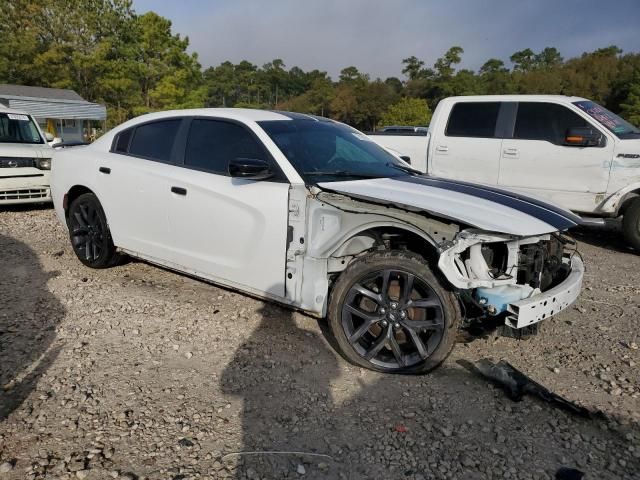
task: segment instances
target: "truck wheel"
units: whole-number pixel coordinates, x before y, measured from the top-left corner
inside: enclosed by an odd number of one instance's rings
[[[626,210],[623,217],[623,231],[625,239],[632,247],[638,251],[640,251],[640,198],[636,198]]]
[[[117,253],[112,240],[105,214],[97,197],[92,193],[86,193],[75,199],[70,206],[68,216],[68,223],[70,238],[74,252],[80,261],[85,265],[92,268],[105,268],[116,265],[123,257]]]
[[[454,345],[461,316],[459,306],[454,294],[446,289],[430,269],[422,257],[406,251],[373,252],[352,262],[339,277],[332,291],[329,306],[329,327],[342,355],[350,362],[365,368],[387,373],[425,373],[439,366],[450,353]]]

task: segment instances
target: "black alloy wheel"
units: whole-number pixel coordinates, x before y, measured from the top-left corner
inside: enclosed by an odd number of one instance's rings
[[[92,268],[105,268],[116,264],[120,258],[113,243],[104,212],[96,196],[90,192],[80,196],[73,201],[68,211],[68,225],[71,243],[75,254],[82,263]]]
[[[443,361],[451,350],[455,337],[452,327],[458,323],[460,315],[456,300],[450,292],[443,288],[421,257],[405,252],[388,252],[366,256],[350,265],[336,284],[330,309],[330,325],[343,354],[354,363],[379,371],[403,373],[422,373],[433,368]],[[340,310],[336,312],[335,295],[340,295]]]

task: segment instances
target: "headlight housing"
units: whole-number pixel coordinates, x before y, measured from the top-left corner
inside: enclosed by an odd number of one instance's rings
[[[37,160],[36,164],[38,169],[45,170],[50,170],[51,168],[51,158],[40,158],[42,159],[37,159]]]

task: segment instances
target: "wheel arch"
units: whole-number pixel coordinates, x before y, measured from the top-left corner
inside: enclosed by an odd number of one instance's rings
[[[396,238],[405,240],[410,248],[408,250],[427,258],[437,254],[438,248],[435,240],[427,234],[416,227],[400,222],[393,222],[380,221],[360,225],[348,231],[342,237],[328,252],[327,257],[332,258],[339,257],[344,251],[346,246],[356,238],[369,236],[374,238],[379,241],[384,240],[383,235],[398,235]],[[359,252],[347,252],[353,255],[361,254],[363,250]]]
[[[626,211],[635,199],[640,198],[640,187],[638,189],[628,192],[622,197],[619,203],[618,215],[624,215]]]
[[[87,187],[83,185],[73,185],[68,191],[65,195],[65,200],[63,203],[65,218],[69,218],[68,217],[69,208],[73,201],[83,194],[90,193],[97,196],[94,191]]]

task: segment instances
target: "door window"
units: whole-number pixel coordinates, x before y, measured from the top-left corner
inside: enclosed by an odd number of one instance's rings
[[[531,102],[521,102],[518,106],[514,135],[514,139],[541,140],[546,141],[563,146],[567,130],[571,128],[590,126],[587,121],[574,112],[561,105],[551,103]]]
[[[129,147],[129,154],[159,161],[166,162],[170,162],[174,142],[182,119],[171,119],[144,124],[136,128]]]
[[[452,109],[445,133],[445,136],[472,137],[495,138],[496,127],[498,116],[500,109],[500,102],[461,102],[455,104]]]
[[[200,119],[194,119],[191,124],[185,154],[185,166],[223,175],[228,175],[228,165],[230,160],[240,158],[267,160],[264,149],[247,129],[234,123],[214,120]]]

